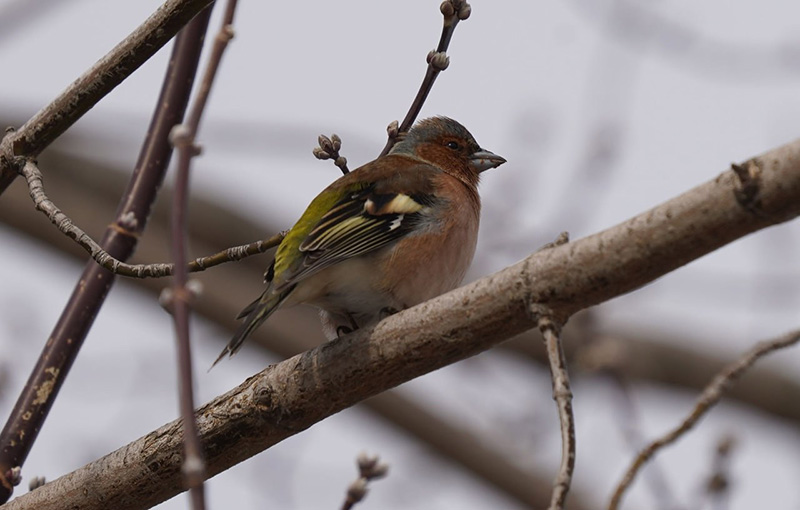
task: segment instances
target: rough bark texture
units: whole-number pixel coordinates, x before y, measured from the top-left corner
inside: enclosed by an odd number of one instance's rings
[[[537,324],[529,312],[533,303],[550,310],[555,317],[564,317],[639,287],[731,241],[765,227],[800,215],[800,140],[745,163],[749,178],[745,183],[732,171],[608,230],[566,245],[543,250],[504,270],[382,321],[376,326],[323,345],[268,368],[197,410],[198,424],[211,476],[362,400],[418,376],[479,353]],[[8,509],[106,508],[145,509],[180,492],[181,424],[178,419],[116,451],[7,504]]]

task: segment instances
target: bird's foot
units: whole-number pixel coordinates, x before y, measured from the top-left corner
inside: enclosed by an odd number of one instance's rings
[[[380,310],[379,315],[380,320],[382,320],[387,317],[396,313],[400,310],[390,307],[385,307]]]

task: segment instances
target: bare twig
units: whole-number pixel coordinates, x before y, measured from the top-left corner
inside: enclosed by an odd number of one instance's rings
[[[711,383],[705,388],[691,412],[678,426],[660,438],[652,442],[637,455],[614,491],[608,505],[608,510],[617,510],[625,492],[632,483],[641,467],[662,448],[674,442],[688,431],[719,401],[730,386],[760,358],[776,350],[791,346],[800,341],[800,329],[789,333],[775,340],[761,342],[745,354],[738,360],[727,367],[713,379]]]
[[[464,0],[444,0],[440,6],[443,17],[443,28],[437,48],[429,53],[426,58],[428,65],[425,76],[418,92],[410,108],[402,122],[397,127],[395,123],[390,124],[387,132],[389,136],[386,144],[380,154],[382,156],[387,154],[402,135],[408,131],[416,119],[439,73],[449,67],[449,58],[446,53],[452,36],[459,21],[465,20],[471,15],[471,6]]]
[[[172,251],[175,269],[172,288],[170,308],[174,321],[177,341],[179,382],[180,408],[183,423],[184,453],[182,472],[184,483],[189,490],[193,510],[205,510],[204,481],[206,477],[206,467],[194,412],[194,390],[189,323],[191,294],[187,286],[188,272],[183,262],[186,258],[186,237],[187,224],[186,217],[188,202],[191,159],[200,152],[195,142],[201,120],[223,53],[233,36],[232,26],[237,0],[228,0],[221,27],[216,37],[205,73],[185,124],[175,125],[170,134],[171,142],[178,152],[178,163],[172,211]]]
[[[35,157],[120,83],[137,69],[163,46],[191,19],[210,4],[213,0],[168,0],[129,35],[93,66],[65,89],[59,96],[30,119],[19,129],[6,135],[0,144],[0,195],[17,175],[18,165],[25,162],[15,159],[20,156],[26,158]]]
[[[313,153],[316,158],[321,160],[332,159],[335,165],[345,174],[349,173],[349,171],[346,158],[340,155],[339,151],[341,147],[341,140],[339,136],[334,133],[330,138],[324,135],[320,135],[318,139],[319,146],[313,149]]]
[[[357,463],[359,470],[359,478],[349,485],[344,503],[343,501],[342,510],[350,510],[359,502],[363,500],[368,491],[368,483],[373,480],[377,480],[386,476],[389,468],[388,464],[380,463],[378,456],[370,456],[365,453],[361,453],[357,459]]]
[[[99,310],[114,281],[114,275],[91,261],[87,265],[41,354],[0,435],[0,501],[6,502],[13,490],[13,481],[4,475],[23,464]],[[143,230],[172,153],[166,137],[172,126],[183,117],[210,12],[208,8],[192,20],[181,32],[176,42],[158,102],[132,178],[118,208],[115,221],[107,230],[102,244],[108,252],[123,259],[131,255],[136,247],[138,236]],[[48,128],[31,127],[36,143],[49,143],[54,127]],[[60,109],[58,101],[49,107],[60,112],[43,114],[51,123],[68,114]]]
[[[563,510],[571,484],[575,464],[576,450],[575,424],[572,406],[572,396],[566,362],[560,338],[561,326],[551,319],[551,313],[534,304],[531,311],[538,317],[538,327],[543,336],[548,357],[552,381],[553,397],[557,405],[561,431],[562,447],[562,454],[560,468],[554,483],[549,510]]]
[[[197,153],[191,128],[184,125],[176,125],[170,134],[171,141],[178,153],[178,163],[172,209],[172,249],[174,264],[176,268],[171,289],[171,297],[168,307],[172,314],[176,330],[179,391],[179,405],[183,423],[184,453],[182,472],[184,485],[189,489],[192,510],[205,510],[204,482],[206,469],[194,414],[194,396],[189,329],[189,303],[191,294],[187,287],[188,273],[185,266],[181,263],[185,259],[186,247],[186,210],[191,158]],[[195,108],[202,102],[195,102]]]
[[[27,160],[20,170],[27,182],[30,194],[36,208],[47,216],[60,231],[77,242],[99,265],[115,274],[123,276],[138,278],[163,277],[173,274],[175,265],[171,263],[128,264],[119,260],[111,255],[81,229],[49,199],[44,189],[41,172],[34,160]],[[209,256],[197,258],[187,264],[187,271],[192,272],[199,272],[224,263],[235,261],[257,254],[263,253],[279,244],[285,236],[285,231],[268,238],[244,245],[229,248]]]

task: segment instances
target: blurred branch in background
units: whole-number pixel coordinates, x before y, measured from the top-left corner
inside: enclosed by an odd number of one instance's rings
[[[672,19],[662,14],[656,4],[642,3],[629,0],[573,0],[568,3],[576,7],[576,11],[595,23],[604,33],[622,43],[625,48],[636,50],[646,48],[687,68],[696,75],[727,80],[740,77],[744,73],[751,79],[770,80],[800,73],[800,66],[797,55],[800,50],[800,43],[793,32],[786,32],[790,37],[765,45],[756,31],[752,34],[736,30],[728,30],[729,41],[711,37],[704,33],[701,25],[694,27],[686,22],[692,18],[687,16]],[[608,10],[616,12],[613,23],[609,23]]]
[[[760,358],[774,351],[793,346],[800,341],[800,329],[786,334],[774,340],[761,342],[715,376],[698,398],[695,406],[687,417],[677,426],[660,438],[652,442],[637,455],[614,491],[608,505],[608,510],[617,510],[626,491],[633,482],[637,474],[652,457],[660,450],[676,441],[694,427],[705,414],[720,401],[727,389],[740,379],[743,374]]]

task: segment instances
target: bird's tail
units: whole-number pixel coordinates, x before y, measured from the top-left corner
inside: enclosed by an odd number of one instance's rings
[[[260,297],[251,303],[241,312],[237,318],[245,318],[244,322],[242,323],[233,337],[214,362],[211,367],[212,368],[227,355],[231,356],[237,352],[250,334],[257,328],[274,312],[293,289],[291,288],[285,292],[277,293],[272,292],[272,288],[270,285]]]

